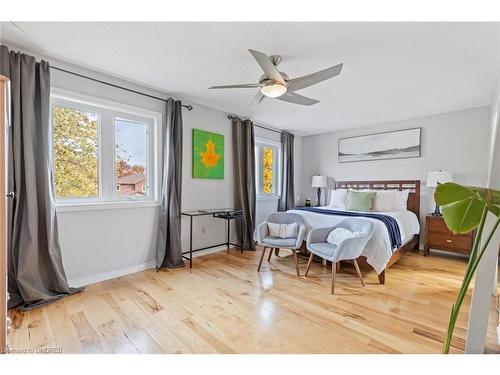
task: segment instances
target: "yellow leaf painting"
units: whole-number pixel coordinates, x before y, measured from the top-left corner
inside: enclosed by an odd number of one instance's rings
[[[193,169],[193,178],[214,179],[224,179],[224,135],[206,131],[199,129],[193,129],[193,151],[192,155]]]
[[[200,153],[201,161],[205,167],[210,168],[212,168],[216,166],[220,158],[220,154],[219,156],[215,151],[215,144],[210,138],[205,145],[206,149],[206,151]]]

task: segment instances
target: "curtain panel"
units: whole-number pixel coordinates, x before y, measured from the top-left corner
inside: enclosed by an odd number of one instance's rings
[[[243,210],[243,240],[244,248],[251,249],[255,249],[255,243],[253,239],[253,234],[255,226],[256,204],[255,160],[255,145],[254,126],[250,120],[242,120],[238,118],[232,118],[232,125],[234,162],[234,196],[235,208]]]
[[[156,263],[157,269],[164,267],[167,268],[177,268],[185,266],[182,256],[181,237],[181,212],[182,190],[182,168],[183,134],[182,102],[171,98],[167,100],[166,109],[166,125],[163,131],[163,172],[161,194],[161,205],[159,217],[159,222],[156,251]]]
[[[295,208],[294,177],[294,135],[285,131],[281,135],[282,155],[283,164],[281,180],[281,191],[278,206],[278,211],[285,211]]]
[[[58,228],[53,181],[50,114],[50,70],[49,63],[45,61],[36,62],[33,56],[10,51],[3,44],[0,48],[0,73],[10,79],[11,115],[11,126],[9,130],[8,170],[8,189],[15,194],[9,203],[8,222],[9,241],[8,246],[8,287],[10,295],[9,308],[20,305],[23,310],[33,309],[81,290],[69,288],[63,265],[58,234]]]

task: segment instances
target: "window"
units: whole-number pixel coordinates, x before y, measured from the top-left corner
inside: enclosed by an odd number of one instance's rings
[[[281,146],[279,142],[276,142],[257,138],[255,143],[256,175],[257,195],[261,197],[279,197],[279,186],[280,180],[279,176],[280,170]]]
[[[98,136],[99,119],[98,114],[55,104],[52,108],[54,161],[55,194],[58,199],[73,198],[94,198],[99,196]]]
[[[52,95],[51,118],[53,130],[54,178],[56,200],[58,204],[65,205],[146,201],[156,202],[158,157],[158,132],[162,114],[124,105],[85,97],[55,89]]]
[[[147,167],[147,151],[148,147],[147,142],[148,135],[147,124],[139,122],[116,118],[115,121],[115,177],[118,188],[116,192],[120,196],[142,197],[146,195],[147,191],[147,178],[148,174]]]

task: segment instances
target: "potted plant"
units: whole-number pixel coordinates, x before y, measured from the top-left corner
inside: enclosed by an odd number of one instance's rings
[[[452,307],[447,333],[443,347],[443,353],[448,355],[454,328],[465,296],[479,263],[500,223],[500,191],[491,189],[484,188],[463,186],[455,183],[447,183],[443,184],[439,184],[434,195],[436,204],[440,206],[443,217],[449,230],[456,234],[461,233],[467,233],[477,228],[476,236],[473,245],[463,281],[459,293],[455,302]],[[493,226],[487,233],[483,233],[485,230],[485,224],[488,213],[494,214],[495,218]]]

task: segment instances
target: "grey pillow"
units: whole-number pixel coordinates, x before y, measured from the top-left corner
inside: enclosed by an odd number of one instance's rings
[[[369,211],[367,212],[373,211],[373,205],[374,199],[376,195],[376,192],[364,192],[348,190],[347,192],[346,207],[347,210],[360,211]]]

